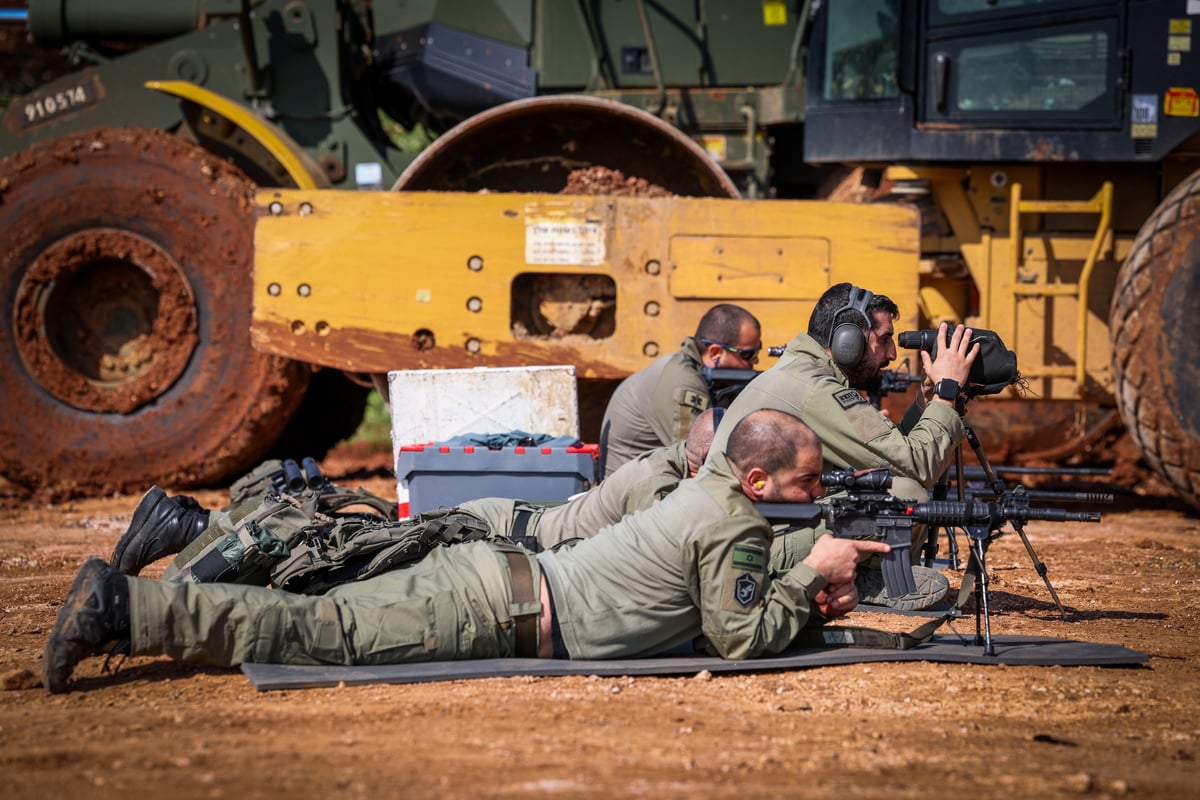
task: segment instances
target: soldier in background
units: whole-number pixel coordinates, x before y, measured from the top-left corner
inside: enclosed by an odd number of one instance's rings
[[[894,477],[894,494],[912,499],[927,500],[926,492],[947,468],[958,444],[965,436],[965,428],[956,406],[957,395],[965,384],[980,346],[971,342],[971,331],[960,325],[951,334],[948,347],[938,347],[936,360],[922,349],[924,382],[913,404],[899,426],[873,407],[862,393],[878,390],[884,369],[897,357],[893,325],[900,312],[893,300],[842,282],[830,288],[819,298],[810,317],[807,333],[798,333],[787,345],[781,358],[740,392],[725,414],[725,420],[715,436],[714,449],[723,447],[731,425],[755,409],[770,408],[786,411],[805,421],[822,441],[825,470],[889,468]],[[944,322],[939,332],[942,342],[948,337]]]
[[[736,305],[720,304],[710,309],[700,320],[694,336],[686,338],[676,353],[659,357],[653,363],[623,380],[612,395],[603,418],[600,437],[602,477],[607,478],[623,464],[646,451],[685,439],[695,416],[712,405],[709,387],[703,373],[704,368],[748,369],[757,363],[762,344],[760,323],[750,312]]]

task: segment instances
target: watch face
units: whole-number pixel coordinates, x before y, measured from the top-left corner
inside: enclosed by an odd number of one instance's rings
[[[957,382],[947,379],[942,379],[935,386],[935,392],[937,396],[943,399],[952,400],[956,399],[960,392],[960,388]]]

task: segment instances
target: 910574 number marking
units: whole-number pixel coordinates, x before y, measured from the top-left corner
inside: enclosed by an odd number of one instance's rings
[[[80,85],[67,88],[47,96],[34,99],[24,104],[24,113],[27,124],[34,124],[45,121],[53,117],[66,112],[78,106],[85,105],[89,102],[90,98],[85,87]]]
[[[70,85],[34,93],[11,104],[4,116],[4,121],[14,133],[40,126],[87,107],[96,105],[103,99],[105,91],[97,75],[85,73]]]

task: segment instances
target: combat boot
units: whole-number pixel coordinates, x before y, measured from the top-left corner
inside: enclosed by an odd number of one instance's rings
[[[98,558],[90,556],[82,566],[57,614],[56,621],[46,645],[43,660],[43,684],[50,693],[63,693],[76,664],[88,656],[104,652],[129,652],[130,626],[129,589],[127,577]]]
[[[170,497],[159,487],[154,486],[144,496],[135,509],[129,526],[117,543],[108,562],[126,575],[135,576],[147,565],[165,556],[179,553],[204,532],[208,525],[209,513],[192,498],[184,496]]]
[[[860,567],[855,581],[859,596],[860,604],[883,606],[903,611],[916,611],[928,609],[940,602],[949,591],[949,581],[938,571],[925,567],[914,565],[912,568],[916,591],[894,599],[888,594],[881,569]]]

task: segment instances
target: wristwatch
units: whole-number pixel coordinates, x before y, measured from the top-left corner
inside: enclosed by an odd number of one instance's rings
[[[937,397],[951,402],[955,402],[960,394],[961,388],[959,383],[951,379],[945,378],[937,382],[934,387],[934,392]]]

